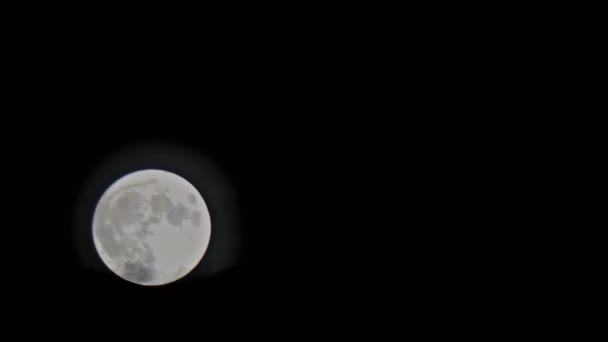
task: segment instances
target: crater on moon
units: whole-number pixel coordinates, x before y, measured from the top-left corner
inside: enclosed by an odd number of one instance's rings
[[[142,285],[162,285],[178,280],[190,272],[200,261],[204,255],[210,239],[210,219],[208,210],[202,197],[190,183],[178,175],[163,170],[143,170],[126,175],[115,182],[107,189],[98,202],[93,219],[93,235],[95,246],[102,260],[110,270],[125,280]]]

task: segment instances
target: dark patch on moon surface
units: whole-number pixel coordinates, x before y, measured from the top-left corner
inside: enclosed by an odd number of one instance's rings
[[[175,226],[180,226],[181,228],[182,222],[182,221],[189,218],[189,214],[187,209],[180,204],[176,207],[173,207],[168,211],[166,215],[167,221],[171,224]]]
[[[166,195],[159,192],[159,193],[155,194],[150,197],[150,204],[154,212],[159,212],[166,211],[173,207],[173,203],[171,201]]]
[[[111,217],[115,223],[120,225],[125,224],[131,224],[135,223],[139,221],[143,218],[143,214],[139,212],[142,202],[145,200],[142,195],[132,190],[130,190],[118,198],[114,207],[113,213]]]
[[[152,281],[155,277],[153,270],[140,263],[128,261],[123,264],[124,269],[123,271],[123,275],[126,279],[140,283],[147,283]]]

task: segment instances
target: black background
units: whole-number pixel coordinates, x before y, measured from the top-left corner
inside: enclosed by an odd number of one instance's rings
[[[2,150],[3,184],[2,308],[7,314],[2,325],[20,332],[122,336],[126,334],[206,337],[210,335],[406,335],[414,332],[448,334],[461,332],[510,334],[533,328],[538,331],[584,333],[603,321],[597,312],[606,305],[606,204],[605,129],[590,119],[604,110],[605,99],[578,97],[356,97],[20,97],[3,100]],[[82,266],[72,239],[74,204],[86,180],[102,160],[132,143],[158,140],[182,144],[215,161],[236,188],[243,241],[238,266],[211,278],[191,278],[163,287],[143,288]]]

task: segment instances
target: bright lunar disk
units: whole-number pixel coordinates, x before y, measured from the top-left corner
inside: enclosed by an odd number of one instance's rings
[[[210,240],[211,224],[208,209],[202,197],[193,185],[180,176],[166,171],[149,169],[131,173],[119,179],[106,190],[99,201],[95,210],[93,221],[93,240],[98,253],[110,270],[125,280],[142,285],[163,285],[180,279],[196,267],[204,255]]]

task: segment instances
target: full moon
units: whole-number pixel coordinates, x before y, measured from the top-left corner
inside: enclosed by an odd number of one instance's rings
[[[95,247],[102,260],[111,271],[125,280],[141,285],[162,285],[176,281],[189,273],[199,264],[207,249],[211,232],[211,222],[207,207],[202,197],[195,187],[182,177],[166,171],[149,169],[130,173],[115,181],[102,195],[95,209],[93,220],[93,238]]]

